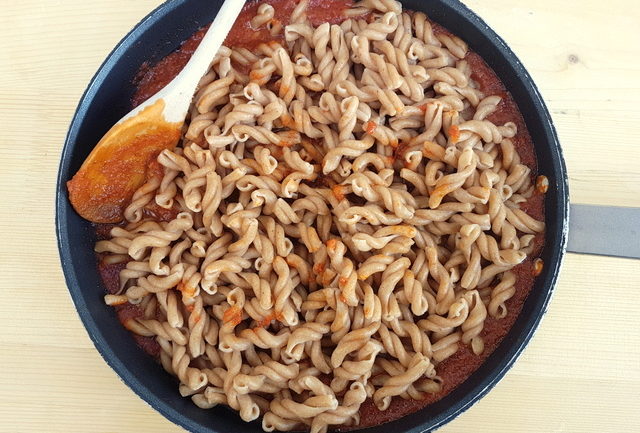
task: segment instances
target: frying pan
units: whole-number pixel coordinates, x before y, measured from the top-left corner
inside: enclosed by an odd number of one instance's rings
[[[94,344],[105,360],[133,391],[170,420],[193,432],[260,432],[259,422],[247,424],[225,407],[203,410],[196,407],[190,399],[179,396],[176,381],[138,347],[129,333],[119,323],[112,308],[103,303],[104,288],[97,271],[93,247],[96,240],[93,226],[75,213],[69,203],[65,184],[78,169],[95,144],[110,127],[129,111],[134,88],[132,80],[142,63],[161,59],[173,51],[196,30],[212,21],[220,5],[221,0],[174,0],[163,4],[146,17],[119,43],[99,69],[81,99],[69,130],[62,154],[57,184],[56,209],[56,226],[62,265],[68,287],[79,314]],[[545,247],[542,255],[545,265],[523,307],[520,315],[507,336],[476,372],[446,397],[422,410],[387,424],[361,430],[368,433],[429,431],[446,423],[464,411],[484,395],[503,377],[530,340],[546,310],[557,281],[568,239],[568,185],[565,165],[553,122],[538,90],[521,63],[501,38],[470,10],[456,0],[403,0],[404,8],[425,12],[432,19],[465,40],[495,71],[518,104],[534,143],[540,172],[548,177],[550,186],[545,198],[546,214],[546,230]]]

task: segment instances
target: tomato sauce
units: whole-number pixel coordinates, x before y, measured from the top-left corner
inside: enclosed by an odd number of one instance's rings
[[[534,252],[521,264],[513,269],[517,276],[516,293],[506,304],[508,311],[507,317],[499,320],[487,317],[481,335],[484,341],[484,352],[478,356],[472,353],[470,348],[460,343],[458,352],[437,366],[438,375],[444,380],[441,392],[429,395],[423,400],[405,400],[395,397],[386,411],[380,412],[369,398],[360,408],[360,426],[343,429],[348,430],[375,425],[393,420],[418,410],[444,397],[471,375],[495,349],[509,331],[518,316],[534,282],[534,259],[539,255],[544,243],[544,234],[538,234],[535,239]],[[513,141],[523,163],[532,168],[532,182],[537,177],[537,167],[534,146],[523,119],[515,102],[493,70],[476,53],[470,52],[466,58],[473,71],[472,78],[486,95],[498,95],[503,98],[497,109],[488,119],[498,124],[513,122],[518,126],[518,132]],[[202,38],[205,29],[200,29],[176,51],[152,66],[147,63],[143,65],[136,79],[137,91],[131,103],[136,106],[166,85],[184,66]],[[265,30],[256,31],[250,28],[249,20],[256,14],[258,3],[251,3],[246,6],[227,39],[226,45],[254,48],[258,43],[275,39]],[[315,26],[323,22],[340,22],[343,18],[341,11],[352,2],[346,0],[311,0],[308,16]],[[118,290],[118,272],[124,265],[101,265],[99,269],[108,291],[113,292]],[[289,16],[296,3],[288,0],[269,0],[276,10],[275,17],[283,26],[287,24]],[[544,219],[543,194],[535,195],[520,207],[536,219]],[[119,306],[115,307],[121,320],[140,315],[141,311],[135,306]],[[159,349],[154,340],[135,336],[137,340],[146,351],[156,357]],[[449,33],[445,28],[433,23],[435,33]],[[105,229],[98,225],[98,233],[105,234]]]
[[[111,264],[107,264],[103,261],[99,259],[98,270],[106,290],[110,294],[116,294],[119,290],[119,272],[126,267],[126,263]],[[133,318],[141,317],[143,312],[139,306],[126,303],[126,304],[114,306],[115,311],[118,318],[122,324]],[[154,337],[146,337],[131,333],[137,343],[145,352],[154,357],[160,356],[160,347]],[[114,226],[103,224],[97,231],[99,238],[101,234],[108,235],[108,229]]]

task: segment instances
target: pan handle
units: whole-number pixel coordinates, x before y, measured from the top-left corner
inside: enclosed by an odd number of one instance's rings
[[[585,205],[571,204],[570,210],[568,244],[567,251],[570,252],[640,259],[640,208]]]

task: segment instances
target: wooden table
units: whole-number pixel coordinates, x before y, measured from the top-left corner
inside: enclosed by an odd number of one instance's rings
[[[119,380],[93,347],[72,304],[62,276],[54,233],[54,189],[59,157],[67,127],[84,88],[105,56],[134,24],[161,2],[157,0],[21,0],[0,2],[0,161],[1,206],[0,211],[0,270],[0,428],[1,432],[183,432],[149,407]],[[640,207],[640,9],[633,0],[583,0],[575,3],[546,0],[467,0],[467,4],[488,22],[508,42],[532,74],[547,101],[557,125],[569,169],[572,202]],[[498,386],[478,404],[440,431],[445,432],[640,432],[640,261],[568,254],[550,310],[526,352]]]

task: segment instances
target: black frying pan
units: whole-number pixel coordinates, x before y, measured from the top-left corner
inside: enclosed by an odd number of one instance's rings
[[[199,409],[190,400],[179,395],[175,380],[139,348],[129,334],[119,323],[112,308],[105,305],[103,300],[104,288],[97,271],[93,247],[96,240],[92,225],[76,214],[68,201],[66,183],[78,169],[95,144],[109,128],[130,110],[130,100],[134,90],[132,80],[143,61],[159,60],[173,51],[199,28],[211,22],[219,9],[220,0],[173,0],[164,4],[150,14],[119,43],[100,68],[81,99],[70,127],[62,154],[57,185],[56,208],[56,225],[62,265],[68,286],[80,316],[96,347],[106,361],[133,390],[153,407],[174,422],[193,432],[261,431],[259,422],[246,423],[224,406],[208,410]],[[479,369],[466,381],[443,399],[422,410],[385,425],[361,430],[368,432],[423,432],[439,427],[463,412],[492,388],[513,364],[532,336],[545,312],[557,279],[567,242],[568,220],[568,194],[567,173],[556,133],[549,113],[535,85],[521,63],[501,38],[497,35],[477,16],[457,0],[403,0],[404,8],[423,11],[431,18],[465,40],[497,73],[518,104],[536,148],[539,172],[549,177],[550,187],[546,197],[546,240],[542,256],[545,266],[513,327],[499,346]]]

